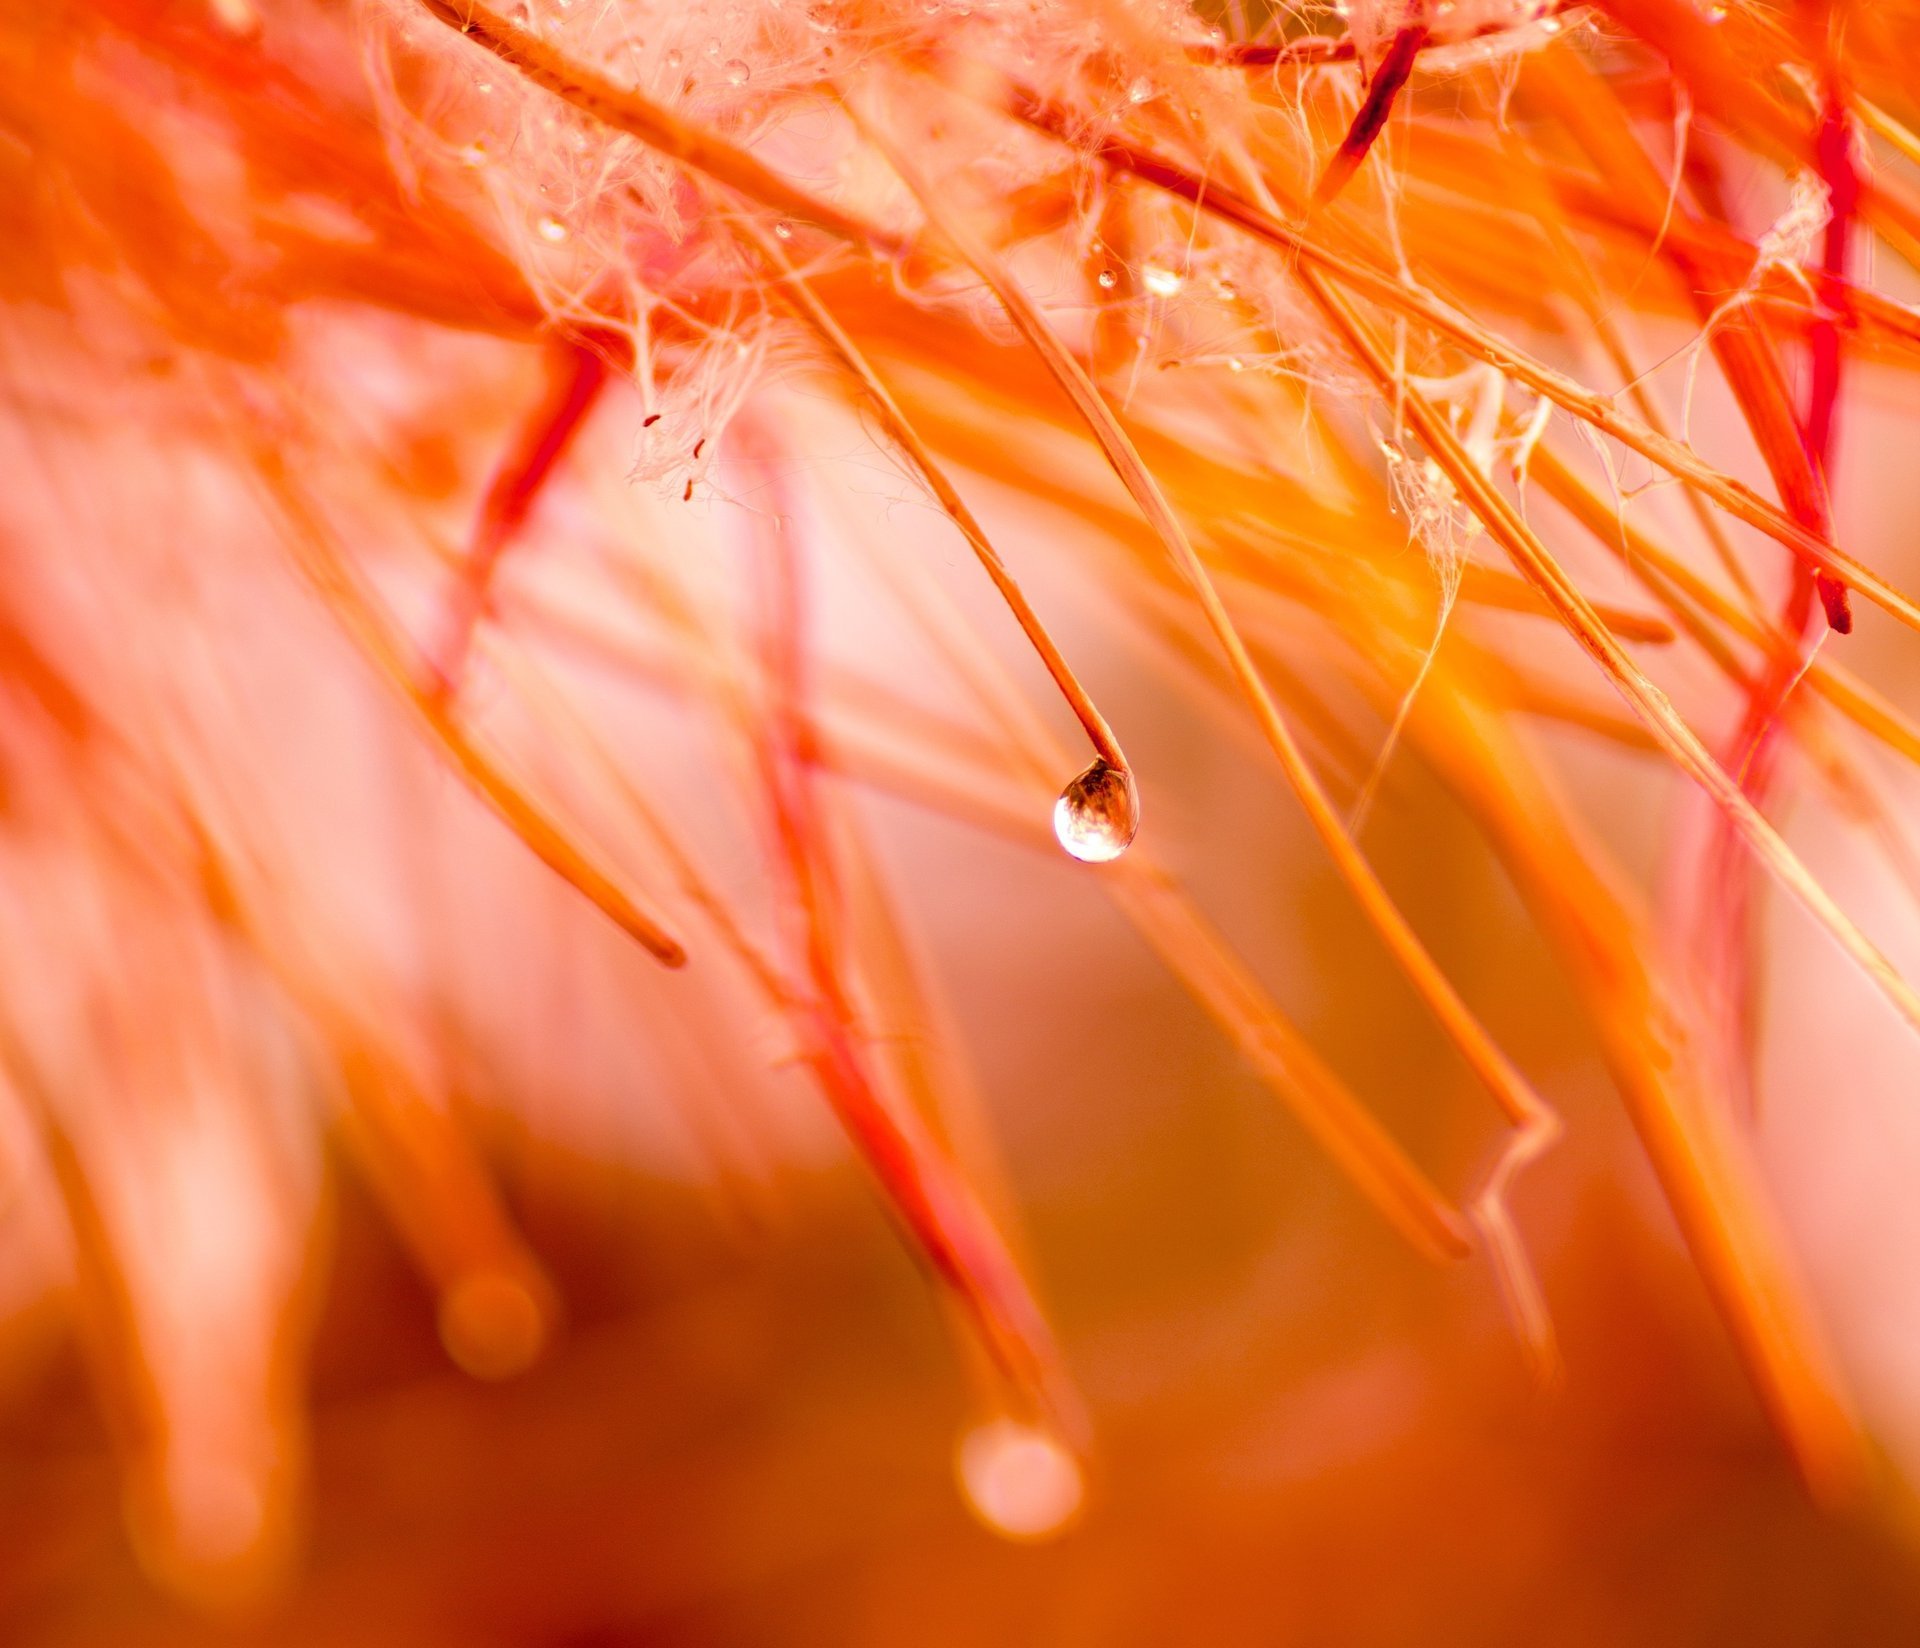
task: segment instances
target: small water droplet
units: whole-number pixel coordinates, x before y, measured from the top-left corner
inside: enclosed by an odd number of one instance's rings
[[[791,223],[782,219],[774,225],[773,232],[776,238],[782,241],[787,241],[791,239],[794,232]]]
[[[747,85],[751,72],[748,64],[743,60],[736,58],[728,60],[723,69],[724,78],[729,85],[737,87]]]
[[[1142,285],[1152,294],[1161,297],[1172,297],[1180,291],[1184,283],[1184,277],[1174,270],[1163,266],[1150,264],[1143,267],[1141,274]]]
[[[670,71],[677,71],[684,65],[684,55],[678,48],[668,50],[663,56],[663,65]]]
[[[1129,103],[1136,105],[1144,104],[1154,96],[1155,89],[1152,81],[1144,74],[1133,79],[1126,90]]]
[[[1230,373],[1242,373],[1245,369],[1245,363],[1238,357],[1230,357],[1227,363]]]
[[[1096,277],[1098,285],[1105,290],[1112,290],[1117,286],[1119,278],[1117,272],[1111,268],[1103,268]]]
[[[1131,771],[1110,765],[1104,758],[1097,758],[1065,787],[1056,803],[1052,819],[1057,840],[1067,853],[1082,862],[1103,863],[1119,858],[1133,840],[1139,827],[1140,813],[1137,787]]]
[[[549,244],[556,245],[564,243],[569,237],[569,231],[566,225],[553,216],[544,216],[537,222],[536,231],[540,238]]]
[[[1085,1490],[1080,1468],[1071,1453],[1047,1431],[1006,1418],[983,1423],[962,1435],[956,1454],[957,1475],[970,1510],[992,1531],[1014,1541],[1042,1541],[1064,1531],[1081,1507]]]
[[[488,164],[490,156],[488,146],[483,139],[477,139],[460,151],[460,158],[463,164],[470,168],[481,168]]]

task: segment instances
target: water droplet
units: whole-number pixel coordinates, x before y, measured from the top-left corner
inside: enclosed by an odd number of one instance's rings
[[[792,224],[782,219],[774,225],[773,232],[776,238],[782,241],[787,241],[791,239],[794,233]]]
[[[1142,283],[1151,294],[1161,297],[1172,297],[1180,291],[1184,283],[1184,277],[1176,271],[1163,266],[1150,264],[1143,267],[1141,274]]]
[[[1133,78],[1126,91],[1129,103],[1136,105],[1144,104],[1154,96],[1155,89],[1152,80],[1144,75]]]
[[[750,67],[743,59],[731,59],[724,65],[723,74],[728,84],[737,87],[746,85],[750,78]]]
[[[1119,278],[1117,272],[1111,268],[1103,268],[1096,277],[1098,285],[1104,290],[1112,290],[1117,286]]]
[[[1065,1531],[1082,1505],[1084,1486],[1079,1466],[1069,1451],[1049,1432],[1005,1418],[979,1425],[962,1436],[956,1454],[957,1475],[970,1509],[992,1531],[1010,1540],[1041,1541]]]
[[[1052,813],[1055,833],[1060,845],[1074,858],[1091,863],[1104,863],[1118,858],[1132,842],[1139,826],[1140,812],[1137,787],[1130,771],[1110,765],[1104,758],[1097,758],[1064,788]]]
[[[569,231],[566,225],[553,216],[544,216],[537,222],[536,231],[540,238],[549,244],[556,245],[564,243],[569,237]]]
[[[1242,373],[1245,369],[1245,363],[1238,357],[1230,357],[1227,363],[1229,371],[1233,373]]]
[[[668,50],[663,56],[663,65],[670,71],[677,71],[684,65],[684,55],[678,48]]]
[[[483,139],[477,139],[460,150],[461,163],[470,168],[481,168],[488,164],[490,156],[488,146]]]

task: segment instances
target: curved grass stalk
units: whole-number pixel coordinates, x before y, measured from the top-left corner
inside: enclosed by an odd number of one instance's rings
[[[1368,1200],[1417,1250],[1434,1260],[1457,1259],[1469,1251],[1462,1220],[1444,1196],[1330,1068],[1172,875],[1155,862],[1149,843],[1137,842],[1100,877],[1100,885],[1267,1086]],[[1065,756],[990,654],[967,634],[960,619],[907,582],[892,559],[875,553],[870,561],[952,671],[983,706],[1038,786],[1049,785]],[[978,786],[967,786],[964,800],[976,810],[982,802]],[[1033,843],[1036,832],[1022,827],[1018,837]]]
[[[1396,396],[1410,425],[1466,503],[1521,572],[1542,591],[1569,630],[1617,688],[1680,769],[1701,786],[1758,859],[1868,977],[1907,1023],[1920,1031],[1920,996],[1826,891],[1732,777],[1726,773],[1656,685],[1635,664],[1510,503],[1471,461],[1448,423],[1416,389],[1400,380],[1389,353],[1341,295],[1333,290],[1316,269],[1299,269],[1300,281],[1385,396]]]
[[[853,116],[910,189],[931,223],[990,288],[1020,333],[1079,412],[1107,461],[1188,583],[1275,758],[1343,881],[1413,988],[1511,1123],[1535,1137],[1530,1154],[1544,1144],[1543,1119],[1551,1112],[1491,1038],[1421,942],[1351,836],[1295,739],[1187,534],[1132,442],[1086,373],[997,255],[948,209],[894,145],[856,110]],[[1489,1248],[1496,1266],[1519,1268],[1504,1284],[1517,1302],[1538,1298],[1523,1256],[1504,1244]],[[1558,1361],[1549,1338],[1532,1339],[1543,1375],[1550,1377]],[[1524,1320],[1529,1331],[1542,1330],[1545,1322]],[[1495,1223],[1488,1234],[1499,1237],[1505,1227]]]
[[[533,854],[665,966],[684,966],[687,954],[678,940],[578,844],[463,727],[450,705],[426,684],[408,662],[404,644],[396,628],[288,472],[280,455],[265,443],[235,429],[234,434],[273,508],[289,528],[284,535],[299,569],[375,672],[411,711],[431,740],[446,754],[472,790]]]
[[[969,545],[1087,735],[1097,755],[1118,771],[1129,771],[1129,764],[1112,728],[1078,678],[987,535],[926,444],[860,350],[773,239],[747,220],[741,219],[737,227],[778,275],[778,288],[801,318],[812,327],[860,384],[885,429]]]
[[[1475,813],[1589,1006],[1606,1060],[1696,1264],[1772,1419],[1813,1493],[1830,1505],[1857,1498],[1867,1473],[1867,1444],[1798,1275],[1749,1148],[1721,1107],[1704,1098],[1686,1061],[1664,985],[1647,967],[1650,942],[1597,843],[1576,835],[1536,760],[1490,714],[1450,687],[1444,673],[1413,714],[1409,732],[1433,766]]]

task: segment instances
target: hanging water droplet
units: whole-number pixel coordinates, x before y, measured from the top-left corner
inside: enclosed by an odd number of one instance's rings
[[[1097,758],[1065,787],[1056,803],[1053,816],[1055,835],[1066,852],[1082,862],[1103,863],[1117,859],[1131,843],[1138,829],[1140,814],[1137,786],[1130,770],[1112,766],[1103,758]]]
[[[737,87],[747,85],[751,72],[748,64],[743,60],[736,58],[728,60],[723,69],[724,78],[729,85]]]
[[[773,232],[776,238],[782,241],[787,241],[791,239],[794,231],[791,223],[785,220],[781,220],[774,225]]]
[[[1104,290],[1112,290],[1117,286],[1119,277],[1116,271],[1111,268],[1102,268],[1096,277],[1098,285]]]
[[[956,1454],[957,1475],[969,1508],[989,1529],[1007,1539],[1038,1542],[1064,1531],[1080,1508],[1085,1491],[1080,1468],[1071,1453],[1049,1432],[1005,1418],[979,1425],[962,1436]]]

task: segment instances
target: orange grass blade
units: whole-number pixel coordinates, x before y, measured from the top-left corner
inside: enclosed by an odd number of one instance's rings
[[[284,537],[301,571],[384,682],[402,700],[470,786],[532,853],[657,959],[671,968],[686,964],[683,946],[522,789],[461,725],[450,708],[433,693],[409,664],[399,631],[288,472],[278,452],[235,431],[268,498],[288,529]]]
[[[1301,268],[1300,279],[1387,398],[1397,397],[1408,421],[1463,498],[1521,572],[1539,587],[1571,631],[1670,755],[1726,815],[1756,857],[1848,955],[1910,1026],[1920,1030],[1920,996],[1839,906],[1713,757],[1667,699],[1626,653],[1517,512],[1471,462],[1448,424],[1417,391],[1399,381],[1390,356],[1343,298],[1313,268]]]
[[[1096,753],[1115,769],[1125,772],[1130,766],[1114,732],[1074,672],[989,538],[899,404],[859,349],[773,240],[760,232],[750,221],[740,220],[739,230],[779,274],[780,286],[793,308],[819,335],[861,385],[886,430],[967,542],[1088,736]]]
[[[1543,1146],[1550,1135],[1549,1109],[1492,1040],[1426,950],[1355,843],[1301,751],[1188,537],[1138,452],[1089,378],[1000,260],[936,198],[899,151],[862,119],[861,124],[910,188],[931,222],[991,288],[1018,330],[1073,402],[1108,461],[1188,582],[1273,753],[1341,877],[1417,993],[1526,1142],[1507,1164],[1507,1171]],[[1503,1217],[1484,1225],[1509,1297],[1522,1308],[1521,1320],[1540,1373],[1552,1378],[1558,1362],[1524,1257],[1506,1243]],[[1508,1174],[1502,1172],[1492,1194],[1496,1202]]]
[[[1719,504],[1729,514],[1782,543],[1811,565],[1829,567],[1854,589],[1910,627],[1920,631],[1920,605],[1842,549],[1801,525],[1750,487],[1704,461],[1685,444],[1661,434],[1619,408],[1610,397],[1591,390],[1525,353],[1443,300],[1390,273],[1335,252],[1219,181],[1203,181],[1180,165],[1130,143],[1105,138],[1095,148],[1100,160],[1245,230],[1256,238],[1296,256],[1302,269],[1325,273],[1346,289],[1427,326],[1603,434],[1611,436]],[[1065,142],[1073,142],[1072,124],[1058,111],[1024,94],[1015,100],[1015,112],[1025,121]]]
[[[1374,1206],[1417,1249],[1433,1260],[1459,1258],[1468,1250],[1461,1220],[1446,1199],[1338,1078],[1174,878],[1156,863],[1149,843],[1137,843],[1103,872],[1099,883],[1271,1090]],[[873,564],[941,656],[981,702],[1038,787],[1049,785],[1062,764],[1062,752],[980,644],[964,632],[960,619],[899,576],[891,559],[875,554]]]

